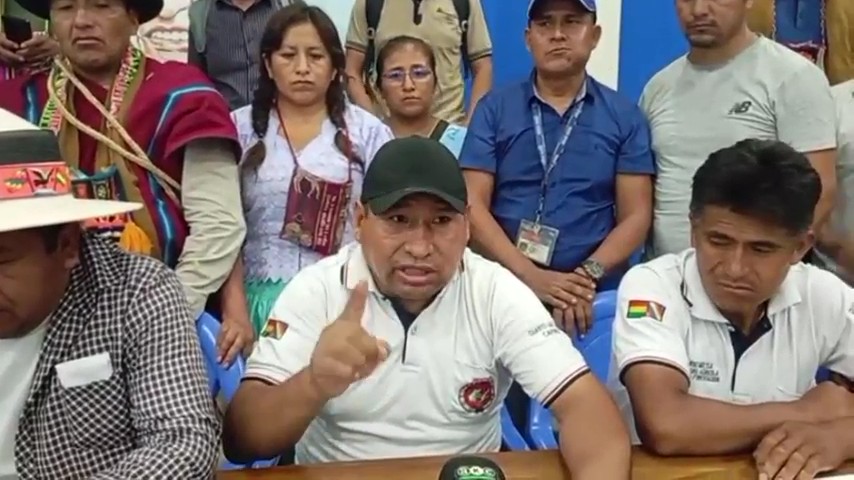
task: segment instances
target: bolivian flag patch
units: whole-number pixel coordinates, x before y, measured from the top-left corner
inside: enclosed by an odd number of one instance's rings
[[[662,321],[666,308],[662,305],[653,301],[639,300],[630,300],[628,304],[627,313],[626,317],[630,319],[636,319],[648,317],[658,321]]]
[[[262,337],[268,338],[279,339],[284,335],[288,328],[288,324],[283,321],[273,318],[268,319],[263,328],[260,335]]]

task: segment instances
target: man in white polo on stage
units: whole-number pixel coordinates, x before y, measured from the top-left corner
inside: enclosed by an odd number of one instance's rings
[[[282,294],[247,366],[246,378],[227,411],[224,439],[226,454],[235,461],[273,456],[295,444],[297,464],[364,459],[498,451],[501,443],[500,408],[514,378],[534,398],[551,408],[559,422],[562,453],[574,479],[628,479],[630,450],[627,433],[611,398],[589,371],[582,357],[532,292],[508,270],[467,250],[469,233],[467,195],[464,179],[453,154],[436,141],[410,136],[387,143],[378,151],[366,173],[356,219],[358,243],[296,275]]]
[[[635,427],[632,437],[660,455],[710,455],[754,451],[758,465],[768,479],[812,478],[816,473],[833,469],[854,455],[854,395],[851,391],[854,374],[854,291],[831,273],[799,262],[812,245],[811,226],[822,183],[805,156],[779,141],[746,140],[712,154],[694,175],[690,211],[692,249],[664,256],[630,270],[620,285],[614,332],[614,354],[610,382],[627,422]],[[815,378],[820,366],[830,370],[832,381],[816,385]]]

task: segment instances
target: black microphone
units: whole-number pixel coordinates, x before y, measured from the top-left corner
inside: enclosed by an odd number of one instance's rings
[[[439,474],[439,480],[507,480],[500,467],[493,461],[486,458],[474,456],[462,456],[449,459],[443,466]]]

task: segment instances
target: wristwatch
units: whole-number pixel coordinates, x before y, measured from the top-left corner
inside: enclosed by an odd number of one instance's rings
[[[599,281],[605,275],[605,271],[604,267],[601,263],[596,260],[592,258],[588,258],[582,262],[581,267],[594,281]]]

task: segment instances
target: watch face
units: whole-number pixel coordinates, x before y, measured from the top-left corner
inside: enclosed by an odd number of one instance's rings
[[[599,263],[591,260],[588,260],[583,263],[583,267],[588,274],[592,277],[597,280],[604,276],[604,270],[603,266]]]

